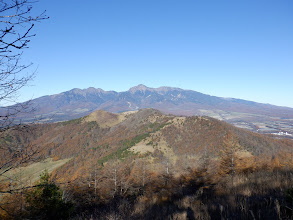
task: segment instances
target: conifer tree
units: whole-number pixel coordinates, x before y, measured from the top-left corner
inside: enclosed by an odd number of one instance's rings
[[[50,175],[46,169],[40,176],[40,181],[34,190],[27,192],[26,197],[26,201],[28,205],[27,210],[27,218],[32,219],[68,219],[73,209],[73,204],[64,202],[62,198],[62,192],[60,188],[50,179]]]

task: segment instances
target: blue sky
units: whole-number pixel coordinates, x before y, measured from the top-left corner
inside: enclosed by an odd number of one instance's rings
[[[154,0],[88,0],[84,1],[76,0],[41,0],[33,6],[36,13],[46,9],[50,19],[37,25],[34,31],[37,35],[23,55],[24,61],[32,61],[37,69],[36,77],[29,87],[23,89],[20,97],[21,101],[45,95],[54,94],[76,88],[83,88],[94,87],[106,90],[125,91],[131,87],[140,84],[152,87],[168,86],[189,89],[212,95],[223,97],[231,97],[284,106],[293,107],[293,0]]]

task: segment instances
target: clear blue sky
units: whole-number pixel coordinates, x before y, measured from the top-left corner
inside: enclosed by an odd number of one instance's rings
[[[223,97],[231,97],[284,106],[293,107],[293,0],[287,0],[114,0],[88,0],[84,1],[76,0],[40,0],[33,10],[37,12],[46,9],[50,19],[37,25],[35,31],[37,35],[32,41],[29,49],[24,52],[24,61],[32,61],[38,69],[35,80],[30,84],[34,85],[23,89],[20,99],[21,101],[45,95],[54,94],[76,88],[96,87],[108,90],[125,91],[139,83],[151,87],[170,86],[193,90],[212,95]]]

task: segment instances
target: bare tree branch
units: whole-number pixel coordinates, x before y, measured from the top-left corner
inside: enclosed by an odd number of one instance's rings
[[[33,131],[33,126],[23,125],[21,120],[16,121],[20,114],[22,117],[24,113],[33,111],[29,101],[24,103],[18,103],[18,97],[20,90],[32,80],[36,71],[31,71],[32,63],[23,63],[21,59],[23,53],[29,46],[30,41],[35,35],[33,32],[36,23],[49,18],[45,15],[46,11],[36,14],[33,11],[33,5],[39,1],[35,0],[0,0],[0,153],[2,155],[0,163],[0,179],[1,187],[0,194],[10,194],[16,191],[25,189],[22,185],[19,189],[9,189],[4,185],[11,180],[8,175],[9,171],[34,161],[36,156],[40,152],[38,146],[32,146],[28,143],[18,146],[16,140],[7,141],[8,136],[16,132],[21,132],[28,133]],[[9,214],[5,207],[0,204],[0,208]],[[15,183],[19,182],[17,179]],[[23,209],[21,205],[20,210]]]
[[[20,124],[15,122],[16,116],[22,113],[29,112],[33,109],[29,109],[29,102],[22,104],[17,103],[18,91],[28,84],[28,82],[32,80],[34,76],[34,72],[26,73],[33,64],[21,64],[21,57],[23,52],[28,46],[31,40],[35,35],[32,31],[36,23],[48,18],[45,11],[35,16],[32,11],[34,2],[35,3],[39,1],[30,0],[0,0],[0,133],[13,125]],[[4,107],[8,105],[10,107]]]

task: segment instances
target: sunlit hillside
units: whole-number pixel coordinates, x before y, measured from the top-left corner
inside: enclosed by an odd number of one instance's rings
[[[153,109],[142,110],[115,114],[103,111],[97,111],[85,117],[60,123],[31,125],[29,133],[11,129],[1,142],[9,147],[10,151],[2,150],[1,166],[9,166],[10,153],[15,149],[29,147],[34,159],[29,161],[20,168],[8,172],[6,181],[2,178],[2,186],[3,190],[19,188],[19,180],[20,170],[23,174],[31,173],[35,170],[35,176],[29,180],[22,179],[22,186],[29,187],[36,183],[36,174],[41,173],[35,167],[40,167],[41,163],[51,173],[55,182],[59,184],[66,194],[76,207],[74,216],[85,216],[89,219],[91,215],[101,218],[118,215],[123,219],[134,218],[160,219],[167,217],[181,219],[205,219],[230,218],[232,214],[235,218],[244,219],[251,218],[255,215],[261,215],[265,219],[270,209],[270,215],[290,216],[290,205],[286,203],[286,195],[291,186],[290,176],[293,165],[292,154],[293,140],[279,139],[251,132],[208,117],[200,116],[187,117],[167,115]],[[276,203],[283,208],[275,211]],[[16,173],[15,178],[11,178],[11,173]],[[266,203],[267,199],[272,199],[271,203]],[[258,203],[258,199],[265,202]]]

